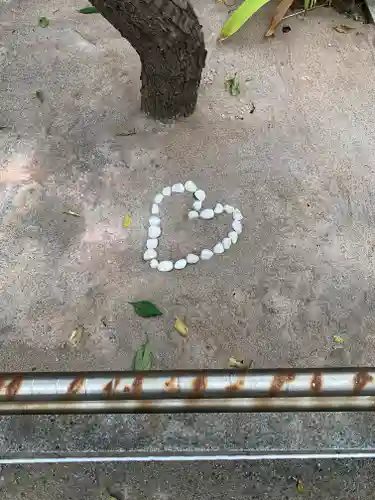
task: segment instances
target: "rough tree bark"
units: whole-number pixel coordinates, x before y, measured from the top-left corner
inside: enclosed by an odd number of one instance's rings
[[[100,12],[131,44],[140,56],[142,66],[141,79],[142,83],[141,92],[141,106],[143,111],[155,118],[163,120],[183,116],[189,116],[194,112],[197,100],[197,93],[206,56],[202,28],[192,7],[187,0],[89,0]]]

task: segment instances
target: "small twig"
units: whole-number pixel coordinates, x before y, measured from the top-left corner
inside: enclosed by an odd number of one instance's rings
[[[329,1],[327,1],[327,2],[321,5],[319,5],[309,9],[303,9],[299,11],[295,12],[284,17],[281,19],[284,20],[301,14],[306,14],[306,13],[316,9],[319,8],[323,7],[330,6],[331,2]]]

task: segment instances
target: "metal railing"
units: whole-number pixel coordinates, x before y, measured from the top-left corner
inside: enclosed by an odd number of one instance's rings
[[[128,372],[46,373],[16,373],[0,374],[0,414],[76,413],[144,413],[199,412],[257,412],[375,410],[375,368],[326,368],[322,369],[288,369],[243,371],[231,370]]]

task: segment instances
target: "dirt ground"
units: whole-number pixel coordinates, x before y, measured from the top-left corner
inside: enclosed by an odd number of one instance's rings
[[[155,368],[225,368],[229,355],[249,357],[255,367],[374,365],[375,315],[372,304],[375,293],[374,170],[374,29],[326,9],[318,9],[307,16],[288,19],[289,33],[278,32],[274,39],[262,38],[274,6],[267,6],[235,36],[223,44],[215,42],[228,10],[210,0],[196,0],[195,5],[205,31],[208,55],[196,113],[191,118],[166,125],[145,118],[139,111],[139,62],[136,53],[100,15],[81,16],[76,10],[87,5],[81,0],[1,0],[0,9],[0,326],[1,337],[0,362],[1,370],[32,370],[129,369],[136,348],[148,337],[155,355]],[[209,205],[218,200],[238,205],[245,217],[244,231],[237,245],[224,255],[176,273],[157,273],[142,261],[151,199],[163,186],[190,179],[207,191]],[[172,201],[165,206],[162,252],[167,259],[214,243],[224,232],[229,220],[187,222],[188,197],[183,206]],[[162,318],[146,320],[136,317],[128,302],[149,298],[164,311]],[[28,490],[27,469],[21,469],[26,482],[17,489],[13,480],[5,482],[3,498],[17,498]],[[86,335],[78,350],[65,347],[70,332],[79,324],[85,325]],[[187,342],[172,330],[174,316],[186,315],[191,332]],[[236,98],[223,88],[226,79],[238,73],[242,92]],[[76,495],[71,483],[67,494],[61,481],[62,498],[98,498],[98,491]],[[353,435],[356,419],[336,417],[336,424]],[[346,35],[332,28],[341,22],[356,27]],[[160,496],[169,495],[164,473],[160,473]],[[15,425],[11,443],[22,442],[22,431]],[[36,26],[41,15],[51,20],[47,29]],[[298,415],[294,418],[299,443],[303,436]],[[123,215],[132,215],[130,228],[122,228]],[[339,334],[345,342],[338,347],[331,338]],[[79,219],[62,213],[68,209],[80,213]],[[334,498],[348,498],[337,489]],[[364,425],[364,440],[372,440]],[[285,498],[266,493],[261,498]],[[43,500],[42,488],[35,493]]]

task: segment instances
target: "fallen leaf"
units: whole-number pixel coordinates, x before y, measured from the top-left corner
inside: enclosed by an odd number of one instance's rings
[[[76,217],[80,217],[82,216],[78,213],[71,210],[66,210],[68,211],[64,211],[61,213],[68,215],[70,215]]]
[[[145,318],[153,317],[162,315],[162,312],[152,303],[148,301],[138,301],[136,302],[130,302],[138,316]]]
[[[297,490],[299,493],[303,493],[305,491],[302,480],[301,478],[297,478],[296,486]]]
[[[127,215],[123,217],[123,226],[124,228],[128,228],[130,226],[131,222],[131,217],[128,215]]]
[[[252,360],[246,363],[245,360],[239,360],[232,356],[232,357],[229,358],[228,363],[228,368],[235,368],[242,369],[246,369],[250,368],[253,362]]]
[[[41,90],[37,90],[35,93],[35,97],[42,103],[44,102],[44,95],[42,91]]]
[[[45,28],[49,26],[50,22],[49,21],[46,17],[40,17],[38,23],[39,27]]]
[[[333,341],[334,342],[338,344],[344,344],[345,342],[344,338],[338,335],[333,335],[332,339]]]
[[[181,318],[177,317],[175,319],[174,326],[175,330],[179,333],[184,337],[187,337],[188,335],[188,328],[185,322]]]
[[[294,0],[281,0],[281,1],[276,8],[276,10],[271,21],[270,26],[268,30],[265,35],[265,37],[273,36],[277,27],[284,17],[286,13],[292,4]]]
[[[333,27],[337,32],[345,34],[349,33],[352,30],[356,28],[343,24],[341,24]]]
[[[235,76],[231,78],[230,78],[225,81],[225,89],[229,91],[232,96],[236,96],[240,94],[240,84],[239,79],[236,72]]]
[[[139,347],[136,352],[134,357],[133,364],[133,370],[138,371],[150,370],[152,366],[153,354],[148,341],[147,341]]]
[[[71,346],[76,347],[81,343],[83,337],[84,331],[84,327],[82,326],[78,326],[78,327],[74,329],[71,333],[69,337],[68,342]]]
[[[220,33],[220,41],[224,40],[232,35],[240,29],[250,17],[270,0],[245,0],[231,15],[224,25]]]
[[[99,11],[94,7],[86,7],[78,10],[79,13],[86,14],[92,14],[99,13]]]

